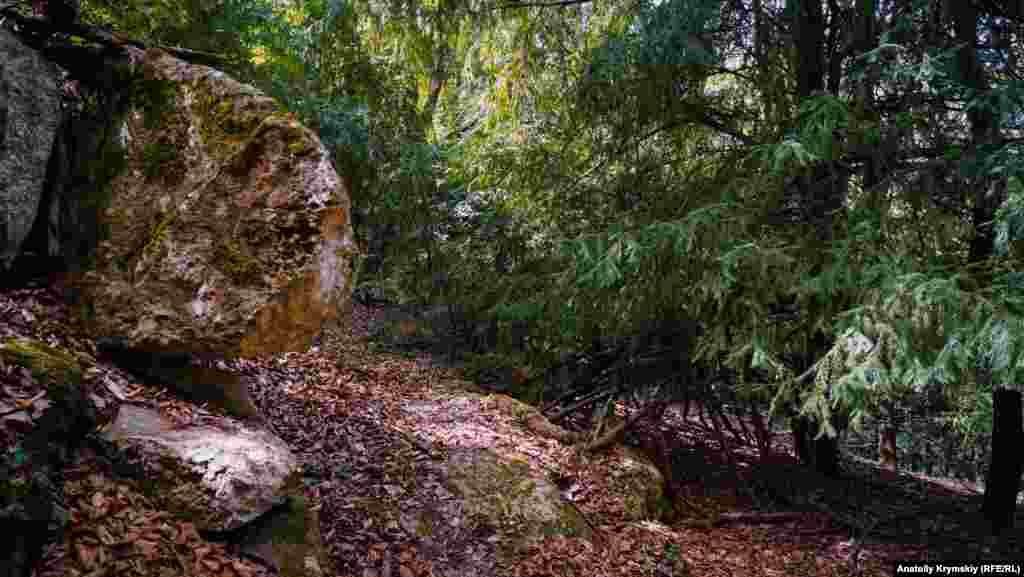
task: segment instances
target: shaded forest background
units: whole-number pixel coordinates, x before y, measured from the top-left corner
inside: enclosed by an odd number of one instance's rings
[[[793,429],[802,461],[834,476],[842,433],[852,430],[850,449],[935,474],[986,482],[986,511],[996,531],[1010,523],[1020,477],[1021,399],[1017,385],[1024,362],[1024,270],[1024,140],[1024,15],[1018,4],[979,0],[730,0],[296,0],[188,0],[126,1],[82,0],[81,20],[146,41],[213,54],[217,66],[273,95],[320,133],[352,195],[354,220],[366,253],[360,265],[359,295],[406,307],[446,336],[446,354],[485,380],[490,377],[563,420],[586,410],[601,424],[614,400],[630,400],[654,420],[672,403],[702,402],[721,426],[732,427],[728,413],[758,414]],[[824,373],[826,353],[860,334],[881,351],[865,363]]]

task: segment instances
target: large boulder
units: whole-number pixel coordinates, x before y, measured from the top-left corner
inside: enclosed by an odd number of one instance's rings
[[[548,421],[535,408],[503,395],[484,396],[461,391],[402,402],[402,427],[424,447],[445,447],[435,459],[417,459],[412,471],[416,479],[405,493],[396,487],[394,500],[383,500],[380,525],[388,526],[395,517],[406,537],[416,541],[421,551],[436,552],[433,567],[436,574],[451,577],[501,574],[500,566],[552,535],[568,535],[591,539],[592,529],[575,501],[588,484],[608,484],[613,495],[602,497],[601,514],[629,521],[658,518],[664,478],[643,457],[623,449],[594,458],[594,467],[575,470],[570,481],[558,473],[576,451],[567,444],[578,438]],[[587,479],[588,472],[613,477],[614,482]],[[588,507],[599,497],[590,495]]]
[[[200,530],[227,532],[239,528],[286,501],[288,494],[301,485],[301,468],[286,443],[267,431],[242,425],[227,418],[213,418],[209,425],[192,425],[181,428],[163,418],[154,410],[127,404],[121,406],[116,418],[104,434],[106,439],[139,460],[151,479],[166,486],[160,492],[166,509],[188,515]]]
[[[35,50],[28,48],[6,29],[0,27],[0,270],[7,268],[18,254],[35,221],[43,190],[48,162],[60,118],[60,75],[58,67],[44,58]]]
[[[111,234],[98,248],[95,269],[85,274],[82,284],[96,334],[123,337],[131,348],[142,350],[168,350],[229,356],[243,356],[306,349],[325,324],[338,321],[350,303],[352,274],[350,265],[357,251],[349,219],[350,201],[327,152],[315,134],[257,90],[211,68],[189,64],[156,50],[147,51],[141,62],[144,78],[135,89],[134,109],[128,115],[127,168],[112,184],[110,207],[102,220]]]
[[[427,468],[435,467],[448,481],[447,488],[455,498],[448,501],[443,499],[427,504],[425,510],[409,508],[400,517],[403,528],[410,534],[438,539],[448,531],[454,532],[458,522],[481,522],[496,530],[514,528],[516,546],[523,546],[541,539],[545,535],[556,533],[590,536],[590,529],[578,511],[562,498],[559,488],[552,480],[532,469],[525,459],[503,457],[483,448],[450,448],[443,462],[426,464]],[[454,510],[447,510],[446,504],[451,505]]]
[[[51,278],[87,267],[102,233],[98,220],[109,204],[109,183],[123,168],[123,117],[129,96],[118,90],[116,78],[127,74],[130,67],[125,61],[127,57],[112,55],[97,62],[95,73],[89,75],[89,81],[76,83],[80,99],[66,102],[49,159],[46,180],[33,227],[21,248],[20,260],[13,267],[19,280],[42,273]]]
[[[592,457],[606,473],[605,480],[609,494],[615,496],[609,501],[613,503],[607,510],[611,514],[630,521],[662,518],[672,506],[666,500],[665,490],[666,480],[656,466],[640,452],[623,445],[614,445],[611,450]],[[553,423],[536,408],[506,395],[496,394],[486,398],[486,406],[502,414],[512,416],[520,427],[540,438],[557,440],[561,444],[586,442],[586,434],[569,431]]]
[[[117,416],[103,435],[155,484],[155,492],[162,508],[181,516],[187,516],[200,530],[225,536],[249,553],[276,567],[279,574],[288,577],[321,577],[326,558],[321,543],[317,511],[309,506],[304,495],[301,467],[284,441],[264,430],[242,425],[228,418],[208,417],[207,422],[179,427],[165,420],[156,411],[131,405],[122,405]]]

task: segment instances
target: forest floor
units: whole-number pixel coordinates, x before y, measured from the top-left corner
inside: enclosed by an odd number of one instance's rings
[[[677,511],[670,521],[625,521],[604,480],[599,458],[579,454],[569,446],[544,452],[530,435],[487,437],[485,429],[498,427],[499,414],[483,414],[460,423],[411,424],[399,407],[411,399],[434,399],[459,390],[478,390],[454,369],[437,364],[430,354],[381,350],[369,340],[386,311],[355,304],[351,326],[306,352],[234,361],[228,365],[248,378],[253,396],[272,429],[288,442],[305,467],[327,481],[308,489],[310,499],[319,509],[323,543],[336,575],[358,577],[417,577],[434,575],[431,554],[398,527],[371,524],[351,503],[394,498],[396,488],[388,475],[390,461],[409,458],[424,438],[485,439],[498,455],[529,450],[530,456],[565,468],[562,473],[575,479],[570,498],[594,529],[592,537],[550,536],[501,566],[496,574],[523,577],[676,576],[893,575],[893,561],[972,559],[995,563],[1020,561],[1024,531],[1012,532],[997,541],[986,537],[979,513],[980,496],[968,486],[952,481],[886,471],[869,462],[846,459],[841,480],[824,479],[796,466],[787,434],[777,434],[766,456],[744,441],[708,428],[697,415],[669,411],[660,423],[642,423],[631,438],[639,447],[668,446],[670,451],[656,456],[671,486]],[[97,457],[84,450],[65,473],[66,504],[72,516],[63,541],[49,546],[36,575],[207,575],[244,577],[269,574],[267,570],[220,543],[207,542],[189,523],[147,508],[146,500],[131,483],[111,476]],[[87,356],[94,354],[93,336],[82,333],[54,291],[44,288],[0,293],[0,336],[30,336]],[[0,448],[12,452],[19,436],[9,430],[35,416],[27,376],[0,366],[0,406],[22,407],[24,412],[0,411]],[[206,409],[170,397],[160,389],[133,382],[114,367],[97,365],[95,379],[128,379],[126,395],[187,423]]]

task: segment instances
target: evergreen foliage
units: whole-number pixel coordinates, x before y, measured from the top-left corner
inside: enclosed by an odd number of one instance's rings
[[[1023,363],[1020,261],[1024,237],[1022,27],[1019,17],[972,3],[780,2],[733,3],[696,0],[593,2],[551,7],[510,7],[483,0],[313,0],[306,2],[129,3],[121,14],[96,0],[82,13],[152,37],[230,54],[239,70],[318,129],[348,183],[367,239],[383,239],[369,281],[388,286],[403,301],[447,306],[466,331],[488,322],[500,341],[524,343],[530,362],[542,369],[573,353],[669,324],[698,326],[673,353],[710,372],[732,371],[738,392],[772,405],[780,415],[812,417],[820,435],[834,436],[836,414],[857,423],[887,403],[910,403],[939,389],[951,424],[970,442],[984,442],[991,429],[993,390],[1020,382]],[[884,349],[823,383],[804,374],[855,334]],[[649,382],[650,394],[692,397],[704,394],[699,382],[687,375],[668,388]],[[527,337],[507,339],[513,326]]]

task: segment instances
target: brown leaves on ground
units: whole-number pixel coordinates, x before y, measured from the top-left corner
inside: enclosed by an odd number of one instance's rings
[[[811,476],[795,467],[782,437],[776,440],[773,459],[760,459],[748,445],[711,431],[694,420],[677,415],[640,427],[641,446],[649,446],[655,437],[669,438],[670,454],[652,454],[669,473],[677,513],[673,523],[628,520],[607,468],[608,454],[583,454],[553,440],[535,436],[508,414],[480,403],[457,417],[439,410],[413,418],[403,407],[417,400],[441,401],[473,388],[454,371],[436,366],[428,356],[376,352],[365,341],[382,310],[355,305],[351,327],[328,335],[319,346],[306,352],[221,363],[245,377],[269,427],[289,443],[306,468],[309,502],[320,509],[321,534],[337,575],[360,577],[415,577],[435,575],[434,566],[444,554],[381,513],[388,503],[421,496],[408,482],[417,463],[436,458],[449,445],[478,444],[557,476],[564,494],[595,529],[592,540],[554,534],[500,564],[500,574],[519,577],[624,576],[723,576],[844,575],[855,569],[865,575],[886,574],[891,559],[922,559],[957,545],[938,541],[935,532],[966,530],[948,517],[968,510],[976,499],[906,475],[885,479],[870,465],[854,464],[851,478],[838,484]],[[200,575],[245,577],[268,574],[266,569],[203,539],[189,522],[152,508],[139,484],[110,476],[101,461],[85,450],[64,476],[71,521],[64,541],[50,548],[37,575]],[[0,336],[30,336],[74,352],[92,355],[92,337],[81,332],[53,293],[39,290],[0,294]],[[204,418],[204,409],[169,397],[158,388],[144,386],[110,366],[99,366],[86,384],[110,404],[124,399],[156,405],[183,424]],[[18,368],[0,367],[0,404],[29,414],[34,388]],[[907,515],[920,525],[931,510],[947,524],[926,535],[932,547],[915,544],[922,532],[905,531]],[[856,530],[866,515],[893,509],[864,539]],[[0,438],[9,450],[20,434],[5,426]],[[481,532],[481,541],[499,537]]]
[[[38,577],[110,575],[148,577],[212,576],[221,577],[256,577],[270,575],[268,569],[253,562],[228,553],[224,545],[206,542],[190,522],[173,518],[169,513],[154,509],[135,484],[113,479],[98,468],[86,450],[77,464],[65,470],[65,493],[71,517],[63,542],[51,547],[38,570]]]

